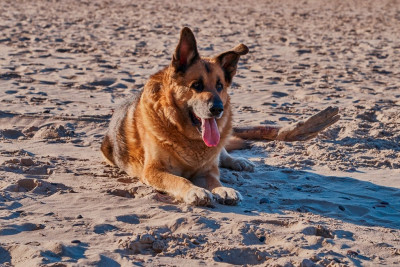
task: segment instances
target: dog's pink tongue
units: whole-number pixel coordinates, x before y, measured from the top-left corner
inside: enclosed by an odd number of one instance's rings
[[[213,118],[209,119],[201,119],[202,121],[202,136],[203,140],[208,147],[213,147],[217,146],[220,140],[220,134],[217,125],[216,120]]]

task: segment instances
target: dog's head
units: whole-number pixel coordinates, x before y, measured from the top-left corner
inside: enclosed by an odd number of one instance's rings
[[[248,49],[245,45],[241,44],[232,49],[212,58],[201,58],[198,52],[195,38],[192,32],[189,28],[185,27],[181,31],[180,39],[172,59],[171,65],[173,81],[179,89],[174,91],[174,102],[186,117],[186,120],[190,123],[194,130],[199,131],[205,144],[210,147],[217,146],[220,139],[219,121],[224,115],[224,110],[229,103],[229,98],[227,90],[230,85],[235,74],[240,56],[248,53]]]

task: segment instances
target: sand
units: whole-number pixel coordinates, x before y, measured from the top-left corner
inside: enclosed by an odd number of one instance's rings
[[[0,8],[0,266],[228,266],[232,265],[289,266],[394,266],[400,264],[400,1],[201,1],[197,2],[131,1],[10,1],[4,0]],[[242,58],[231,91],[236,125],[285,125],[305,118],[329,106],[340,107],[341,120],[313,140],[306,142],[254,142],[249,149],[233,152],[238,156],[246,157],[256,164],[255,172],[239,172],[221,169],[222,182],[240,191],[244,198],[242,204],[233,207],[216,204],[208,208],[186,206],[103,163],[99,147],[114,108],[143,86],[149,76],[169,63],[182,26],[190,26],[196,35],[201,55],[210,56],[227,50],[242,42],[250,47],[250,53]]]

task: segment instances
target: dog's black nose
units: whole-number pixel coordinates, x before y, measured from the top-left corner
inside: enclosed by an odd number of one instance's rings
[[[209,108],[211,109],[209,109],[212,115],[216,117],[220,116],[222,113],[224,109],[223,110],[223,106],[222,102],[218,101],[220,102],[213,103],[213,105]]]

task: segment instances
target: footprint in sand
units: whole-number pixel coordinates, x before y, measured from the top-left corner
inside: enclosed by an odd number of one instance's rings
[[[86,248],[82,246],[68,246],[61,243],[55,242],[57,243],[51,242],[50,243],[44,244],[43,247],[44,248],[40,253],[41,256],[48,261],[52,262],[57,261],[55,262],[60,262],[61,260],[66,258],[70,258],[69,261],[73,260],[74,261],[79,260],[77,259],[85,258],[84,254],[86,250]]]
[[[153,252],[158,253],[162,252],[166,246],[163,240],[158,240],[153,236],[150,234],[142,234],[144,235],[139,235],[134,238],[129,238],[129,237],[125,240],[121,240],[119,241],[119,245],[123,250],[124,248],[124,253],[131,254],[148,254]]]
[[[36,160],[31,159],[33,158],[28,157],[24,157],[22,158],[15,158],[7,160],[3,163],[0,166],[3,166],[3,170],[8,172],[21,173],[37,176],[48,175],[50,175],[54,173],[54,166],[49,163],[51,162],[44,162]]]
[[[186,232],[188,229],[191,233],[192,231],[208,233],[209,232],[213,232],[220,228],[221,227],[220,223],[213,219],[201,217],[191,217],[189,218],[182,217],[175,219],[171,222],[168,224],[168,228],[175,233]]]
[[[37,140],[48,139],[57,139],[65,137],[69,137],[74,135],[74,132],[67,129],[62,125],[49,125],[41,128],[34,134],[33,139]]]
[[[20,130],[10,129],[2,129],[4,130],[0,130],[0,139],[18,139],[19,137],[23,137],[24,135]]]
[[[247,247],[241,248],[234,248],[223,250],[217,250],[214,254],[214,260],[217,262],[222,262],[230,264],[239,265],[256,265],[261,264],[268,258],[266,258],[269,254],[266,252],[262,252],[256,249],[251,248]]]
[[[107,190],[107,193],[116,196],[128,198],[141,198],[155,193],[156,192],[153,188],[146,186],[133,186],[133,187],[125,189],[121,189],[117,188]]]
[[[27,223],[22,223],[24,224],[14,225],[10,225],[2,226],[2,228],[0,230],[0,236],[9,235],[13,235],[26,231],[33,231],[40,230],[45,228],[45,225],[41,224]]]
[[[93,232],[97,234],[105,234],[105,233],[118,230],[118,227],[115,226],[110,224],[98,224],[93,227]]]
[[[140,222],[139,218],[135,215],[121,215],[116,217],[117,221],[123,222],[129,224],[139,224]]]
[[[20,179],[22,180],[18,180],[16,184],[9,185],[4,188],[5,191],[14,192],[31,192],[36,194],[45,195],[51,195],[57,192],[62,190],[66,190],[70,189],[70,188],[62,184],[52,183],[37,179]]]

